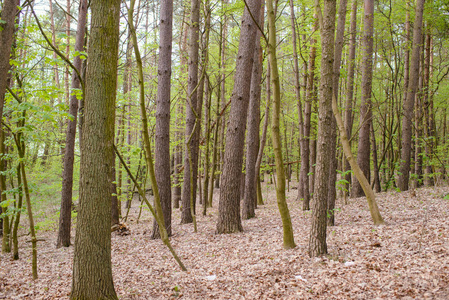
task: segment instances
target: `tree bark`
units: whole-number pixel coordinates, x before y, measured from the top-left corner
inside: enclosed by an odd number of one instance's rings
[[[261,4],[261,0],[250,0],[245,8],[242,20],[239,47],[237,57],[233,92],[231,100],[231,108],[226,137],[226,141],[220,192],[219,212],[217,224],[217,233],[229,233],[238,232],[243,230],[240,216],[240,181],[243,159],[244,136],[246,128],[246,123],[250,92],[251,75],[254,56],[256,33],[258,29],[252,18],[258,21]],[[252,14],[249,13],[248,8]]]
[[[257,179],[256,166],[259,144],[260,104],[263,55],[260,40],[262,33],[257,29],[254,54],[254,60],[252,68],[251,81],[251,85],[247,123],[246,160],[245,186],[243,199],[242,216],[243,219],[249,219],[255,217],[255,209],[257,202],[256,182]],[[261,5],[261,11],[259,17],[259,27],[263,29],[264,19],[264,5]]]
[[[111,207],[110,170],[114,164],[113,157],[113,152],[116,90],[117,86],[117,71],[120,7],[120,1],[112,1],[100,0],[92,2],[91,6],[92,16],[88,56],[88,65],[86,77],[85,104],[85,110],[81,148],[80,175],[80,198],[75,245],[71,299],[118,299],[113,284],[111,258]]]
[[[345,127],[347,137],[352,137],[353,117],[353,113],[354,83],[354,79],[356,60],[356,50],[357,42],[356,44],[357,26],[357,10],[358,4],[357,0],[353,0],[351,9],[350,32],[348,63],[347,88],[346,92],[345,115]],[[349,162],[345,158],[345,179],[347,182],[345,185],[345,200],[348,193],[351,182],[351,175],[350,170],[351,170]]]
[[[361,100],[359,134],[357,158],[357,162],[368,181],[370,181],[370,124],[372,120],[371,100],[372,86],[373,60],[373,41],[374,19],[374,0],[364,0],[364,19],[363,48],[362,69]],[[354,180],[351,195],[353,197],[359,197],[364,196],[364,193],[360,183],[356,180]]]
[[[409,179],[411,156],[412,126],[413,110],[414,108],[415,96],[419,78],[420,52],[422,41],[422,28],[424,4],[425,0],[417,0],[416,7],[413,35],[413,45],[410,69],[410,80],[407,92],[407,98],[403,105],[402,130],[401,155],[400,173],[399,174],[398,187],[403,191],[408,190],[409,186]]]
[[[333,69],[334,57],[334,40],[335,28],[336,6],[336,0],[324,0],[323,14],[322,16],[319,6],[319,1],[316,0],[317,11],[320,22],[320,31],[322,47],[321,70],[319,105],[319,115],[317,149],[317,155],[314,194],[312,204],[311,226],[308,250],[310,257],[314,257],[323,255],[327,253],[326,235],[327,221],[326,222],[327,212],[328,189],[329,179],[329,157],[330,153],[332,110],[332,94],[334,73]]]
[[[58,233],[56,247],[58,248],[62,246],[69,247],[71,243],[70,230],[71,232],[71,219],[73,176],[74,155],[77,123],[78,107],[78,99],[76,95],[72,94],[70,101],[69,113],[73,118],[68,120],[65,144],[65,151],[63,165],[61,199],[61,204]],[[80,3],[78,17],[77,32],[75,44],[75,51],[81,52],[84,51],[84,40],[86,29],[86,24],[88,5],[87,0],[82,0]],[[75,71],[73,73],[71,87],[72,90],[79,89],[81,84],[81,80]],[[73,65],[81,72],[82,61],[80,55],[74,57]],[[84,91],[82,96],[84,98]]]
[[[10,59],[11,51],[14,39],[15,25],[15,19],[18,12],[19,0],[3,0],[2,10],[0,15],[2,22],[0,25],[0,123],[2,120],[3,112],[6,89],[8,84],[8,73],[10,69]],[[8,234],[8,242],[6,242],[4,237],[2,244],[2,251],[5,251],[9,246],[9,233]],[[7,221],[5,217],[5,223],[1,228],[0,234],[3,234],[4,228],[8,229],[4,232],[10,232],[6,225]],[[0,207],[0,214],[6,212],[6,208]],[[0,225],[3,225],[2,221]]]
[[[177,146],[175,152],[175,169],[173,198],[174,208],[180,208],[181,195],[182,189],[180,180],[183,176],[182,170],[183,158],[182,151],[183,153],[183,141],[184,135],[182,131],[182,118],[184,117],[184,113],[185,99],[181,98],[178,102],[177,113],[177,118],[176,122],[177,126],[175,135],[176,135]],[[181,71],[183,74],[187,73],[187,42],[188,30],[187,22],[183,21],[182,35],[181,33],[180,38],[180,59]],[[184,19],[186,14],[184,10],[183,20]]]
[[[310,182],[309,178],[310,168],[310,150],[311,144],[310,140],[312,104],[314,101],[314,89],[316,49],[316,41],[313,37],[310,42],[311,46],[309,58],[306,82],[306,90],[304,112],[304,120],[303,131],[301,141],[301,162],[298,195],[298,199],[303,201],[303,210],[310,210]],[[316,20],[314,26],[314,31],[318,29],[318,23]]]
[[[329,167],[328,200],[328,226],[334,226],[335,220],[336,183],[336,180],[338,163],[336,147],[337,139],[337,129],[335,117],[331,116],[331,140],[329,152],[330,152],[329,159]],[[334,54],[333,73],[334,71],[333,80],[333,93],[338,100],[339,83],[342,52],[344,44],[344,36],[346,17],[347,0],[340,0],[338,15],[338,20],[336,32],[336,36]]]
[[[192,223],[195,212],[198,164],[198,154],[195,150],[195,133],[196,127],[200,124],[194,125],[200,120],[197,120],[198,114],[197,108],[198,96],[198,70],[199,48],[199,32],[200,10],[200,0],[191,0],[191,14],[189,38],[189,56],[187,105],[185,137],[186,145],[186,150],[184,160],[184,176],[182,192],[182,205],[181,224]],[[193,207],[190,206],[193,202]]]
[[[292,224],[285,193],[285,177],[284,164],[282,154],[282,147],[280,133],[280,108],[281,102],[280,81],[277,62],[276,51],[276,30],[275,21],[276,17],[272,0],[267,0],[267,15],[269,30],[268,44],[271,70],[271,81],[273,89],[273,103],[272,122],[271,127],[273,148],[275,156],[276,170],[277,179],[276,192],[278,208],[281,216],[283,228],[283,245],[285,249],[290,249],[296,247],[294,240]]]
[[[171,216],[172,212],[171,205],[171,189],[170,166],[170,111],[171,71],[172,39],[173,1],[167,0],[160,1],[160,21],[159,28],[160,32],[159,47],[158,78],[158,84],[156,106],[156,130],[155,153],[155,173],[164,217],[165,229],[170,237],[172,233],[171,226]],[[156,220],[154,220],[152,238],[160,238],[159,229]]]
[[[424,184],[427,186],[433,186],[434,184],[433,172],[431,163],[433,156],[434,137],[432,124],[433,120],[433,105],[431,105],[432,99],[429,90],[430,90],[431,70],[431,58],[433,54],[432,43],[432,37],[430,28],[427,28],[426,40],[425,45],[425,54],[423,86],[423,105],[424,123],[425,149],[426,158],[425,162],[424,177]],[[427,27],[431,26],[428,23]]]

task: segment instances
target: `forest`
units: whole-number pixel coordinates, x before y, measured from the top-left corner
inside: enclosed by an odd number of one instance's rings
[[[35,0],[0,0],[0,237],[3,243],[0,258],[0,299],[449,299],[449,128],[449,0],[174,0]]]

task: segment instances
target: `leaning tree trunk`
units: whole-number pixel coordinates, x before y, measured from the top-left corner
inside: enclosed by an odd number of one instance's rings
[[[219,211],[217,225],[217,233],[229,233],[243,231],[240,215],[240,180],[243,161],[243,150],[246,126],[247,112],[249,103],[251,74],[255,47],[256,32],[258,29],[252,18],[258,21],[261,4],[261,0],[250,0],[245,8],[242,20],[240,37],[234,81],[234,87],[231,100],[231,108],[227,131],[222,175],[221,181]],[[248,9],[253,13],[249,13]]]
[[[407,91],[407,98],[403,105],[402,130],[401,155],[401,160],[398,184],[398,187],[403,191],[408,190],[409,186],[409,179],[411,156],[412,129],[412,122],[415,96],[418,84],[419,76],[420,52],[422,41],[422,29],[424,4],[425,0],[417,0],[416,7],[413,35],[413,45],[410,69],[409,85]]]
[[[159,191],[160,200],[164,216],[165,228],[169,237],[172,233],[171,226],[171,189],[170,166],[170,94],[172,38],[173,1],[167,0],[160,1],[160,32],[158,74],[158,87],[156,105],[156,131],[155,154],[155,171],[156,179]],[[158,224],[154,219],[152,238],[160,238]]]
[[[70,241],[71,221],[72,192],[73,184],[73,174],[74,156],[78,108],[78,97],[73,93],[70,100],[69,114],[72,115],[72,119],[68,121],[66,137],[62,177],[61,204],[58,235],[57,240],[56,247],[69,247],[71,243]],[[87,0],[80,1],[78,19],[76,40],[75,43],[75,51],[84,51],[84,45],[88,4]],[[76,72],[73,71],[71,88],[72,90],[79,89],[80,87],[81,80]],[[79,55],[74,57],[73,65],[81,72],[82,61]]]
[[[361,97],[360,122],[359,138],[358,145],[357,162],[369,182],[370,178],[370,126],[372,116],[371,103],[372,84],[373,62],[373,40],[374,18],[374,0],[364,0],[364,29],[363,44],[362,73],[362,80],[361,89],[362,93]],[[360,183],[354,179],[351,196],[354,197],[359,197],[364,196],[364,193]]]
[[[111,207],[110,170],[114,164],[113,157],[116,87],[117,89],[117,71],[120,7],[120,1],[98,0],[91,3],[92,16],[88,54],[88,65],[86,77],[85,98],[85,109],[81,149],[80,174],[80,196],[75,245],[71,299],[118,299],[113,284],[111,258]]]
[[[331,140],[332,104],[333,72],[334,48],[335,21],[336,11],[336,0],[324,0],[324,12],[322,16],[319,7],[319,1],[316,0],[319,20],[320,20],[320,30],[322,45],[321,74],[320,85],[319,108],[318,138],[317,145],[317,154],[315,184],[312,205],[311,228],[308,248],[309,256],[314,257],[319,256],[327,253],[326,235],[327,221],[326,223],[327,211],[328,188],[329,178],[329,156],[334,153],[329,153]]]

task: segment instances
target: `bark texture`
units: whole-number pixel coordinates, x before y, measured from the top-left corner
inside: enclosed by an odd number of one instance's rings
[[[366,178],[370,181],[370,123],[372,122],[371,99],[372,88],[373,56],[373,41],[374,19],[374,0],[364,0],[364,27],[362,68],[361,100],[359,134],[357,158],[357,162]],[[359,197],[364,196],[364,193],[360,183],[354,179],[351,196],[354,197]]]
[[[158,87],[156,105],[156,130],[155,153],[155,171],[156,179],[159,191],[160,200],[164,216],[165,227],[168,235],[172,235],[171,226],[171,189],[170,166],[170,113],[171,69],[172,37],[173,1],[167,0],[160,1],[160,23],[159,27],[160,31],[158,74]],[[152,238],[160,238],[159,229],[156,220],[154,220]]]
[[[323,15],[320,22],[320,28],[322,47],[321,70],[319,105],[319,112],[318,116],[319,120],[318,129],[317,152],[315,183],[312,205],[311,227],[308,251],[311,257],[319,256],[327,253],[326,235],[327,221],[326,223],[327,211],[328,188],[329,176],[329,154],[331,138],[332,106],[333,71],[334,51],[335,18],[336,12],[336,0],[324,0]]]
[[[353,0],[351,9],[350,32],[349,48],[348,59],[348,64],[347,87],[346,92],[345,115],[345,121],[344,123],[345,127],[346,135],[350,138],[352,134],[353,120],[353,112],[352,112],[354,93],[354,79],[356,60],[355,62],[356,54],[356,50],[357,42],[356,44],[357,26],[357,10],[358,4],[357,0]],[[346,185],[345,198],[348,192],[351,181],[351,175],[349,171],[351,170],[349,162],[345,159],[345,178],[348,183]]]
[[[197,109],[198,93],[198,70],[199,48],[199,31],[200,9],[200,1],[196,0],[191,0],[191,14],[189,38],[188,87],[185,135],[186,149],[184,159],[184,176],[182,192],[182,205],[181,224],[193,223],[192,211],[195,212],[196,195],[198,164],[198,152],[195,153],[195,144],[194,135],[196,130],[195,125],[198,115]],[[190,198],[193,194],[193,199]],[[193,207],[190,206],[193,202]]]
[[[272,0],[267,0],[267,15],[269,30],[269,35],[268,44],[271,69],[271,81],[273,89],[273,106],[271,130],[272,132],[272,142],[275,155],[276,173],[277,179],[276,192],[278,208],[280,213],[283,227],[283,245],[285,249],[290,249],[296,247],[294,240],[292,224],[285,193],[285,172],[282,151],[282,147],[280,133],[280,107],[281,103],[280,80],[277,62],[276,51],[276,28],[275,23],[276,15]]]
[[[240,178],[242,173],[244,138],[246,127],[247,112],[249,103],[251,75],[254,56],[256,33],[258,29],[252,18],[253,17],[258,21],[261,4],[261,0],[247,1],[248,7],[245,8],[242,20],[240,38],[236,64],[233,93],[231,99],[231,109],[227,129],[223,168],[221,180],[219,211],[217,226],[217,233],[228,233],[243,231],[240,215]],[[252,14],[249,13],[248,8],[249,8]]]
[[[260,41],[261,35],[260,30],[257,30],[256,35],[253,66],[252,67],[250,96],[247,123],[246,160],[245,188],[243,197],[242,218],[245,219],[249,219],[255,217],[255,209],[257,202],[256,182],[257,182],[256,164],[259,147],[259,135],[261,87],[262,71],[263,55]],[[259,19],[259,24],[260,28],[263,28],[264,19],[263,6],[262,4]]]
[[[311,121],[312,103],[315,99],[313,89],[314,91],[314,86],[316,50],[316,41],[313,37],[310,42],[311,46],[308,64],[307,66],[306,87],[305,103],[304,108],[303,130],[301,140],[301,162],[299,182],[298,193],[298,198],[303,201],[303,210],[310,210],[310,183],[309,179],[310,165],[310,144]],[[314,30],[318,30],[318,22],[316,21],[314,25]]]
[[[71,217],[72,195],[74,154],[77,123],[78,107],[78,100],[75,94],[72,94],[70,98],[69,114],[72,116],[72,120],[68,120],[65,145],[65,151],[63,165],[61,199],[61,204],[57,242],[56,247],[69,247],[71,243],[70,231],[71,227]],[[80,0],[78,19],[76,40],[75,43],[75,51],[84,51],[84,45],[86,26],[86,21],[88,6],[87,0]],[[71,87],[72,91],[80,88],[80,79],[76,72],[73,71]],[[82,60],[81,60],[80,56],[75,56],[73,64],[79,71],[81,75]],[[115,178],[115,171],[112,171],[114,176]]]
[[[328,190],[328,226],[334,226],[335,219],[334,208],[335,210],[336,192],[336,179],[338,164],[336,147],[337,139],[337,127],[335,118],[332,116],[331,129],[331,141],[330,145],[329,168],[330,168]],[[347,0],[340,0],[338,15],[338,20],[336,32],[336,36],[334,54],[334,62],[333,69],[334,73],[333,78],[333,95],[338,99],[340,72],[342,53],[344,42],[344,35],[346,16]]]
[[[110,231],[111,215],[110,170],[114,164],[113,157],[116,88],[117,82],[117,69],[119,30],[120,1],[113,1],[99,0],[91,3],[92,16],[88,54],[88,66],[86,76],[85,111],[81,146],[80,179],[80,198],[75,245],[71,299],[117,299],[113,284],[111,258],[111,235]]]
[[[0,122],[2,121],[4,102],[6,90],[8,83],[8,73],[10,69],[10,59],[11,51],[14,39],[15,23],[15,18],[18,12],[18,6],[20,2],[19,0],[4,0],[0,17],[3,23],[0,26]],[[0,234],[3,234],[3,226],[8,230],[4,230],[8,235],[3,239],[2,246],[2,251],[10,249],[9,244],[9,229],[7,222],[8,222],[9,218],[5,218],[5,224],[3,225],[3,218],[0,224]],[[7,209],[0,206],[0,214]]]
[[[401,161],[398,186],[402,191],[408,190],[409,186],[409,179],[411,156],[412,134],[412,121],[414,113],[413,113],[415,98],[419,77],[420,55],[422,40],[422,35],[423,13],[425,0],[417,0],[416,5],[415,19],[413,33],[413,46],[410,67],[409,83],[407,91],[407,98],[403,105],[402,130],[401,153]]]

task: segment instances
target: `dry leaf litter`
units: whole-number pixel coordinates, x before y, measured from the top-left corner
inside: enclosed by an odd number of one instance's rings
[[[449,299],[449,187],[425,188],[403,193],[391,192],[377,194],[377,200],[387,226],[373,226],[365,198],[350,199],[347,205],[337,200],[336,225],[328,228],[328,255],[318,258],[309,258],[307,252],[310,213],[301,209],[302,203],[296,200],[298,190],[290,190],[287,194],[297,248],[285,251],[282,246],[282,226],[277,206],[273,184],[262,188],[266,204],[257,209],[255,219],[243,220],[244,233],[221,235],[215,234],[219,191],[215,190],[213,208],[208,210],[207,216],[198,215],[198,233],[194,233],[192,224],[180,225],[180,210],[174,210],[172,243],[189,271],[183,273],[160,240],[151,240],[152,218],[145,207],[140,222],[136,223],[140,202],[134,201],[130,216],[125,224],[130,234],[112,233],[112,259],[115,288],[120,299],[363,299]],[[73,247],[55,249],[56,231],[38,232],[38,238],[46,240],[38,243],[38,280],[33,281],[31,274],[31,253],[25,225],[21,230],[20,247],[20,260],[13,261],[10,254],[0,254],[0,299],[67,299],[70,293],[72,272]]]

